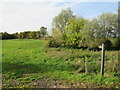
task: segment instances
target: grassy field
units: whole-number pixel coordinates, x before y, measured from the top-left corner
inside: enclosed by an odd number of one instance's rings
[[[90,87],[88,88],[107,87],[111,87],[118,88],[120,84],[118,77],[120,73],[120,72],[116,71],[118,70],[118,51],[106,51],[105,71],[105,75],[104,77],[99,75],[100,73],[100,69],[101,51],[97,52],[99,51],[94,52],[92,51],[84,50],[78,49],[80,50],[61,48],[48,48],[46,44],[47,44],[47,41],[43,40],[21,39],[22,40],[15,39],[17,40],[3,40],[2,43],[3,47],[1,48],[2,50],[2,80],[3,88],[11,87],[12,88],[40,88],[44,87],[49,88],[85,88]],[[88,59],[88,65],[89,73],[85,74],[84,60],[87,55]]]

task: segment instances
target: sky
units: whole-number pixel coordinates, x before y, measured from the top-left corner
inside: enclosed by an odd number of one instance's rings
[[[57,0],[57,2],[54,0],[48,1],[50,0],[38,0],[40,1],[36,0],[23,0],[20,1],[16,0],[0,0],[0,32],[5,32],[12,33],[26,31],[37,31],[42,26],[47,27],[48,32],[50,32],[52,27],[52,21],[54,17],[58,15],[61,11],[62,9],[71,8],[71,9],[75,15],[80,16],[81,16],[87,19],[91,19],[98,16],[99,15],[106,12],[110,12],[117,13],[118,4],[117,0],[100,0],[104,2],[100,2],[93,0],[92,0],[88,2],[88,0],[84,0],[84,2],[81,1],[83,0],[75,0],[74,2],[70,0],[69,1],[69,2],[65,0]]]

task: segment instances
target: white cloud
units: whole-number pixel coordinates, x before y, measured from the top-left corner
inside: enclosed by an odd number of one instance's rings
[[[32,30],[39,30],[40,27],[43,26],[47,27],[49,32],[50,32],[52,21],[52,19],[62,10],[60,9],[64,9],[68,7],[73,7],[77,5],[79,3],[74,2],[70,3],[63,3],[61,4],[57,2],[46,2],[42,1],[44,2],[4,2],[0,3],[0,30],[9,32],[10,33],[25,31]],[[60,0],[58,0],[62,2],[67,0]],[[33,1],[34,0],[30,0],[28,1]],[[28,0],[25,0],[23,1],[27,1]],[[11,0],[9,1],[14,1],[12,0]],[[53,0],[52,0],[50,1],[55,1]],[[8,0],[4,0],[6,1]],[[22,1],[24,0],[20,0]],[[47,1],[49,0],[45,0]]]
[[[2,8],[2,4],[0,4],[0,31],[2,27],[2,14],[1,10]]]
[[[3,21],[2,24],[3,28],[2,26],[2,31],[6,31],[10,33],[25,31],[32,30],[40,30],[38,29],[42,26],[48,27],[49,32],[50,32],[52,20],[54,16],[56,16],[61,10],[61,9],[74,6],[75,5],[74,3],[64,4],[62,6],[60,5],[56,5],[59,3],[32,3],[28,2],[16,3],[12,3],[8,2],[10,3],[2,3],[2,17]]]

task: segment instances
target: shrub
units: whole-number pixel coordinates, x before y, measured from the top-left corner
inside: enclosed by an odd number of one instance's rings
[[[56,38],[58,39],[53,38],[51,39],[50,39],[48,43],[48,47],[59,47],[64,46],[64,41],[60,39]]]

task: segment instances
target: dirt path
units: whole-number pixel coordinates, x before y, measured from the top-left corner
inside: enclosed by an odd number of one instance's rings
[[[2,86],[2,74],[0,72],[0,90],[1,90]]]

